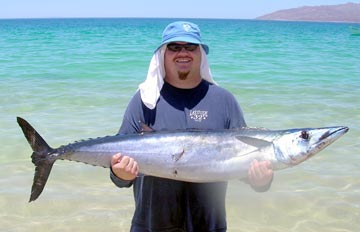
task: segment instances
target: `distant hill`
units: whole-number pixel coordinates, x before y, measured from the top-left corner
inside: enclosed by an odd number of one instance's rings
[[[312,6],[305,6],[291,9],[281,10],[268,14],[256,18],[256,19],[265,20],[277,20],[300,21],[311,21],[334,22],[360,22],[360,4],[354,3],[345,3],[347,4],[334,5]]]

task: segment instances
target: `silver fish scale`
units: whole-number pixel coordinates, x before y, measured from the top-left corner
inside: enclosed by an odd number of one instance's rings
[[[335,127],[331,128],[279,130],[275,131],[260,129],[245,129],[216,131],[154,132],[141,134],[109,136],[72,143],[59,149],[58,158],[77,161],[97,166],[110,167],[111,157],[118,152],[127,155],[135,159],[139,165],[139,170],[142,174],[193,182],[208,182],[242,178],[246,176],[249,165],[254,159],[271,161],[275,170],[295,165],[307,159],[308,155],[313,155],[334,141],[341,135],[348,130],[343,127]]]
[[[238,170],[236,174],[239,178],[243,177],[246,173],[247,167],[240,171],[238,167],[247,166],[256,157],[256,153],[250,154],[258,148],[249,145],[240,141],[236,138],[237,130],[230,134],[229,131],[213,132],[205,132],[201,133],[197,132],[167,133],[147,133],[143,135],[128,135],[126,140],[121,136],[111,136],[69,144],[63,148],[64,154],[59,154],[62,159],[77,161],[98,166],[110,167],[110,162],[112,155],[120,152],[134,158],[138,162],[141,174],[149,175],[198,182],[223,180],[225,174],[229,178],[233,176],[229,173],[234,173],[234,169]],[[219,172],[224,174],[219,177]],[[248,156],[244,156],[244,154],[249,154]]]
[[[113,155],[119,152],[132,157],[138,162],[140,170],[143,174],[178,180],[193,182],[203,182],[224,181],[246,177],[249,166],[254,159],[270,161],[274,170],[278,170],[299,164],[313,156],[345,134],[350,129],[344,126],[316,128],[305,128],[273,131],[260,129],[246,129],[215,131],[160,132],[129,135],[110,136],[76,142],[55,149],[51,148],[35,129],[24,119],[17,117],[17,121],[33,151],[31,158],[36,167],[31,192],[30,201],[36,200],[42,192],[44,188],[54,163],[58,159],[77,161],[97,166],[110,167],[110,162]]]

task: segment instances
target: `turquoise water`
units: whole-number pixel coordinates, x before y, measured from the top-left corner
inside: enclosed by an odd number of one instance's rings
[[[158,46],[162,30],[172,19],[44,19],[40,20],[0,20],[0,174],[0,228],[5,231],[128,231],[134,207],[131,189],[118,189],[110,182],[107,169],[72,162],[60,161],[56,163],[43,193],[36,202],[28,203],[34,168],[30,160],[31,151],[16,122],[16,116],[21,116],[30,121],[49,143],[55,147],[79,139],[114,134],[120,125],[125,108],[140,82],[144,79],[153,50]],[[279,129],[298,127],[319,127],[337,125],[350,126],[349,133],[315,157],[298,166],[276,173],[272,188],[266,193],[256,193],[240,181],[230,181],[227,199],[227,214],[229,231],[269,231],[273,232],[298,231],[359,231],[360,203],[360,125],[360,102],[359,98],[360,80],[360,38],[349,34],[349,24],[253,21],[247,20],[192,20],[201,27],[204,40],[210,47],[209,60],[215,80],[234,94],[242,106],[247,122],[251,126]]]

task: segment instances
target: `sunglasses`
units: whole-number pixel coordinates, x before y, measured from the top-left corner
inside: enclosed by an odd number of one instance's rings
[[[184,44],[170,43],[167,45],[167,49],[173,52],[180,52],[183,48],[187,51],[191,52],[196,50],[198,48],[199,44],[188,43]]]

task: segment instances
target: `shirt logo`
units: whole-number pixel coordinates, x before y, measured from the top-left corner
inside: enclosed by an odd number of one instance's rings
[[[208,115],[208,111],[195,110],[191,110],[190,113],[190,118],[197,122],[201,122],[203,120],[207,119]]]

